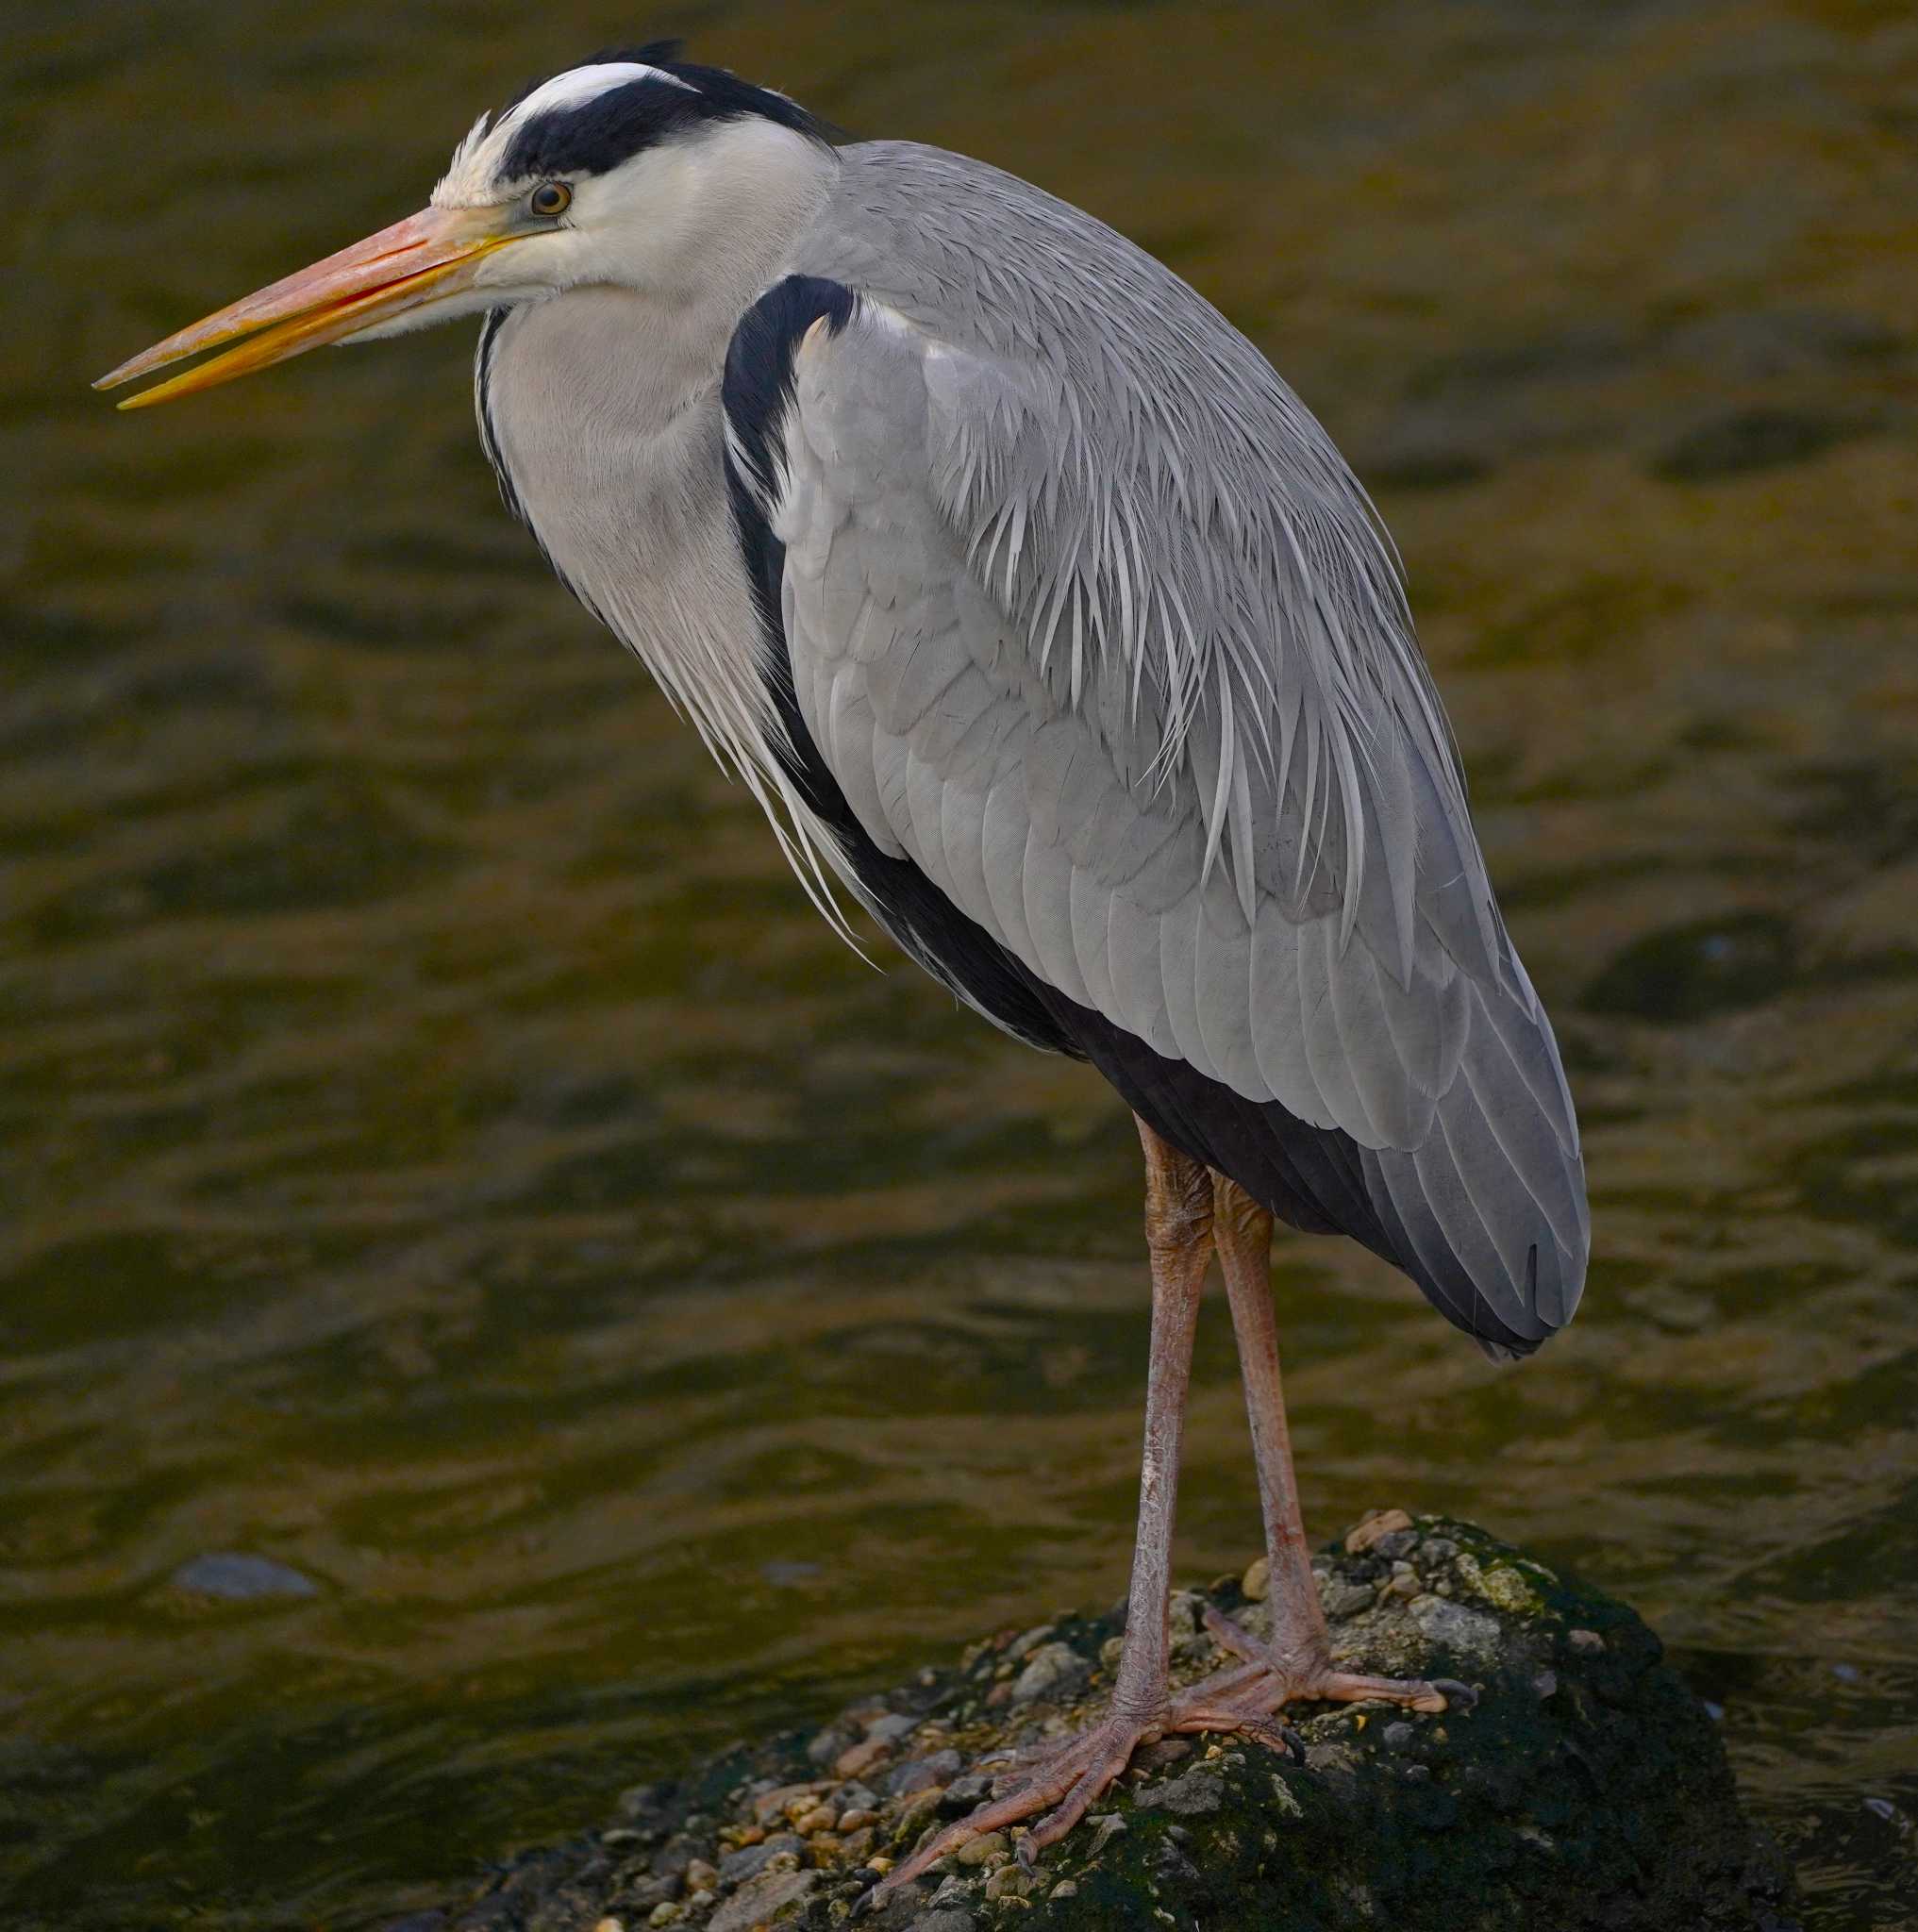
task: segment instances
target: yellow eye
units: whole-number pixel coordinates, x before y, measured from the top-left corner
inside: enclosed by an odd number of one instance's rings
[[[550,181],[541,185],[530,193],[527,204],[530,212],[539,217],[549,219],[556,218],[564,212],[573,199],[571,187],[563,181]]]

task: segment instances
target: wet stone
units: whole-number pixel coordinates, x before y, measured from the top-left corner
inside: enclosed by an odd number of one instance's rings
[[[1364,1583],[1332,1579],[1321,1592],[1322,1607],[1329,1620],[1344,1620],[1371,1607],[1375,1600],[1375,1591]]]
[[[891,1754],[891,1746],[881,1740],[868,1739],[842,1754],[833,1765],[836,1774],[848,1779],[859,1777],[885,1760]]]
[[[803,1840],[794,1834],[779,1833],[769,1837],[759,1843],[731,1852],[721,1858],[718,1869],[721,1883],[730,1886],[741,1885],[761,1873],[774,1858],[784,1853],[800,1854],[804,1849]]]
[[[776,1914],[795,1901],[805,1898],[819,1884],[820,1874],[809,1871],[765,1873],[721,1904],[709,1922],[709,1932],[750,1932],[750,1928],[770,1922]]]
[[[309,1576],[272,1559],[245,1554],[222,1552],[196,1557],[175,1570],[168,1580],[174,1589],[185,1593],[236,1602],[254,1602],[278,1598],[307,1598],[318,1594],[318,1587]]]
[[[860,1733],[851,1726],[835,1724],[821,1731],[808,1743],[807,1752],[809,1759],[822,1768],[832,1765],[836,1759],[860,1740]]]
[[[1013,1640],[1007,1647],[1003,1655],[1003,1661],[1014,1664],[1020,1663],[1041,1644],[1050,1639],[1056,1626],[1049,1623],[1029,1628]]]
[[[1413,1519],[1403,1509],[1393,1508],[1376,1512],[1363,1520],[1344,1538],[1344,1548],[1347,1556],[1359,1556],[1373,1550],[1381,1539],[1402,1530],[1410,1530]]]
[[[910,1761],[896,1768],[886,1780],[886,1790],[892,1795],[906,1795],[934,1788],[945,1788],[961,1770],[962,1760],[957,1751],[947,1748],[923,1758]]]
[[[1012,1686],[1011,1703],[1016,1707],[1040,1700],[1060,1701],[1074,1694],[1091,1677],[1092,1666],[1088,1660],[1064,1642],[1048,1642],[1035,1651]]]
[[[1410,1615],[1424,1636],[1433,1644],[1464,1657],[1489,1658],[1495,1654],[1501,1636],[1501,1626],[1496,1617],[1433,1595],[1415,1598],[1409,1606]]]
[[[602,1839],[525,1856],[447,1913],[442,1932],[575,1932],[609,1915],[634,1932],[658,1911],[687,1932],[1154,1932],[1166,1924],[1209,1932],[1795,1932],[1790,1879],[1740,1813],[1720,1738],[1690,1689],[1663,1663],[1658,1640],[1624,1607],[1457,1522],[1395,1523],[1381,1511],[1353,1555],[1338,1544],[1314,1558],[1324,1598],[1355,1591],[1366,1612],[1338,1624],[1334,1645],[1355,1669],[1394,1675],[1448,1673],[1475,1683],[1478,1705],[1425,1716],[1384,1706],[1303,1707],[1292,1716],[1308,1747],[1302,1768],[1252,1740],[1168,1739],[1140,1751],[1127,1773],[1029,1874],[1014,1858],[1021,1825],[974,1840],[855,1924],[854,1901],[1008,1774],[1007,1752],[1072,1734],[1084,1716],[1061,1701],[980,1712],[980,1674],[918,1676],[911,1696],[937,1725],[892,1777],[822,1785],[805,1736],[778,1734],[650,1791],[639,1808],[660,1870],[642,1882]],[[1086,1657],[1117,1632],[1112,1621],[1043,1624],[1004,1689],[1038,1669],[1082,1690]],[[1206,1599],[1181,1591],[1180,1624],[1195,1626],[1207,1605],[1245,1615],[1241,1575],[1223,1577]],[[823,1734],[847,1734],[909,1716],[872,1704],[844,1712]],[[1429,1576],[1442,1560],[1460,1596],[1398,1593],[1413,1565]],[[836,1813],[842,1832],[803,1839],[784,1825]],[[1174,1666],[1176,1690],[1214,1665],[1196,1657]],[[1860,1810],[1873,1831],[1909,1828]]]
[[[1199,1816],[1217,1811],[1225,1800],[1222,1775],[1208,1765],[1200,1763],[1177,1777],[1142,1790],[1137,1800],[1138,1808],[1160,1808],[1184,1816]]]
[[[681,1877],[694,1858],[702,1857],[707,1848],[703,1839],[685,1833],[678,1833],[668,1839],[651,1861],[651,1869],[657,1877]]]

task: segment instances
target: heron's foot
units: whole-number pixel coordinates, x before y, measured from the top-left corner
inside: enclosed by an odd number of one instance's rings
[[[1470,1707],[1476,1702],[1476,1691],[1455,1679],[1396,1679],[1349,1672],[1335,1667],[1328,1654],[1313,1655],[1309,1646],[1303,1646],[1308,1660],[1302,1664],[1282,1647],[1264,1644],[1215,1609],[1208,1609],[1205,1619],[1207,1629],[1221,1648],[1243,1660],[1195,1686],[1180,1703],[1192,1707],[1184,1723],[1167,1728],[1249,1729],[1254,1722],[1270,1718],[1288,1704],[1322,1702],[1349,1703],[1382,1700],[1427,1714]],[[1239,1715],[1241,1724],[1202,1722],[1208,1718],[1227,1719]]]
[[[1129,1717],[1115,1711],[1065,1743],[1042,1750],[1012,1772],[1010,1788],[986,1800],[966,1817],[950,1825],[885,1876],[867,1897],[873,1905],[926,1871],[932,1864],[982,1835],[1044,1814],[1026,1832],[1019,1845],[1019,1859],[1029,1871],[1040,1850],[1062,1838],[1126,1769],[1136,1748],[1156,1741],[1173,1727],[1176,1706],[1155,1716]]]
[[[1271,1650],[1214,1610],[1205,1620],[1216,1642],[1243,1661],[1224,1668],[1167,1703],[1157,1716],[1127,1716],[1115,1711],[1064,1744],[1042,1748],[1012,1770],[1010,1784],[942,1831],[892,1871],[866,1897],[870,1907],[978,1836],[1037,1817],[1018,1842],[1020,1863],[1031,1871],[1041,1851],[1063,1838],[1123,1773],[1138,1747],[1178,1733],[1237,1733],[1304,1762],[1305,1743],[1276,1714],[1293,1703],[1386,1701],[1426,1714],[1472,1707],[1476,1691],[1459,1681],[1386,1678],[1339,1670],[1327,1656],[1303,1668],[1279,1662]]]

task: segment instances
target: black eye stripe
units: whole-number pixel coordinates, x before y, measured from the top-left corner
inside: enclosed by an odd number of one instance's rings
[[[549,175],[604,174],[681,131],[703,125],[756,116],[823,142],[827,138],[823,125],[787,98],[742,81],[723,71],[676,61],[658,75],[620,84],[584,102],[534,114],[516,127],[499,165],[500,179],[510,180]]]

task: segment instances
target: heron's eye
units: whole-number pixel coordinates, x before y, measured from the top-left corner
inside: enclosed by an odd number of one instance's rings
[[[542,184],[531,192],[527,203],[530,212],[539,217],[552,219],[563,213],[570,205],[573,196],[571,187],[563,181],[551,181]]]

